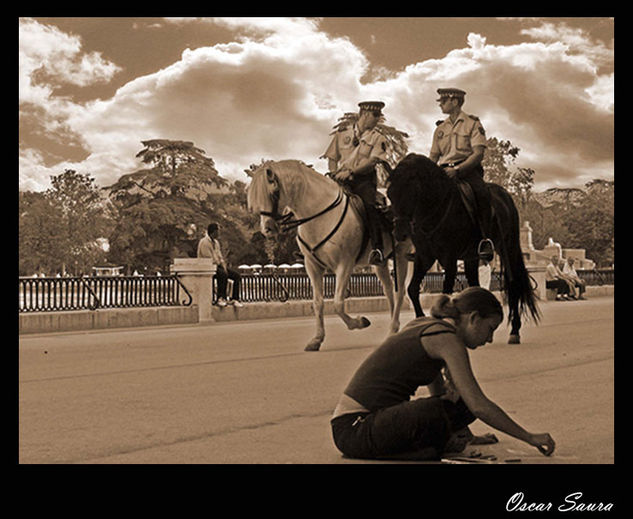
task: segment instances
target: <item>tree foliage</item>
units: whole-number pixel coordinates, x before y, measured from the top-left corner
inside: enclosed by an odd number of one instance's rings
[[[126,266],[128,273],[167,270],[174,257],[195,256],[197,244],[212,220],[220,225],[220,240],[228,262],[234,267],[241,264],[294,263],[297,250],[296,229],[283,235],[278,242],[267,241],[259,231],[259,216],[246,211],[246,184],[240,181],[230,182],[219,175],[213,160],[191,142],[156,139],[141,142],[144,147],[137,155],[147,167],[123,176],[112,186],[99,189],[90,176],[69,169],[52,178],[52,188],[43,193],[19,192],[19,271],[22,276],[42,271],[50,275],[65,271],[72,274],[90,273],[92,267],[107,263]],[[520,149],[511,142],[490,138],[484,162],[486,180],[498,183],[507,189],[515,200],[522,222],[529,221],[533,231],[533,242],[536,248],[542,248],[551,236],[565,248],[585,248],[587,257],[602,265],[608,265],[614,262],[614,181],[594,180],[581,189],[550,189],[543,193],[533,193],[535,170],[515,166]],[[383,124],[381,130],[390,134],[395,158],[406,152],[406,134]],[[244,171],[249,175],[266,161],[262,159],[261,164],[252,164]],[[340,124],[347,124],[356,114],[341,118]],[[102,247],[104,237],[109,241],[109,251]]]
[[[245,185],[239,182],[231,183],[219,175],[211,158],[205,156],[204,150],[196,147],[190,142],[159,139],[141,142],[146,147],[136,155],[151,167],[121,177],[114,185],[108,188],[112,199],[118,208],[120,217],[110,239],[111,247],[110,260],[140,272],[145,271],[166,270],[175,256],[195,256],[198,242],[203,235],[209,223],[213,221],[220,225],[220,240],[224,244],[226,260],[233,263],[246,252],[244,244],[250,237],[249,227],[253,224],[253,218],[246,210]]]
[[[20,273],[25,275],[37,271],[49,273],[74,273],[89,272],[96,263],[104,259],[105,252],[99,239],[107,236],[112,224],[112,208],[108,200],[102,196],[92,177],[68,169],[59,175],[51,177],[52,187],[42,194],[30,193],[20,193]]]
[[[573,188],[551,188],[537,195],[533,191],[535,171],[529,168],[516,167],[515,162],[521,150],[508,141],[491,138],[487,140],[487,149],[483,163],[486,181],[497,183],[509,191],[514,200],[520,215],[521,222],[529,221],[533,232],[533,243],[536,249],[542,249],[551,237],[565,248],[581,248],[586,250],[586,257],[593,260],[599,265],[608,266],[614,262],[614,181],[594,180],[586,184],[585,189]]]

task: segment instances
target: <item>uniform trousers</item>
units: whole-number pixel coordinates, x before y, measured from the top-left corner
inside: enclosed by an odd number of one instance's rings
[[[362,179],[362,180],[347,184],[350,190],[362,199],[366,211],[369,229],[371,243],[373,249],[383,249],[382,228],[380,221],[380,216],[376,204],[377,189],[375,181],[371,179]]]
[[[482,228],[481,231],[485,238],[490,237],[491,227],[491,198],[489,190],[484,178],[483,166],[479,165],[464,172],[459,171],[457,178],[458,182],[467,182],[470,186],[474,194],[476,204],[479,222]]]

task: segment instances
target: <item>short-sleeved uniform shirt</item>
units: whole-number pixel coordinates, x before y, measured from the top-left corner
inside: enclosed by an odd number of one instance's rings
[[[351,170],[355,169],[362,160],[368,158],[375,158],[387,160],[387,140],[378,129],[374,128],[363,132],[359,139],[359,144],[346,159],[341,162],[341,167],[345,167]]]
[[[357,135],[358,131],[355,124],[350,124],[345,127],[338,130],[334,135],[325,153],[320,157],[334,160],[338,164],[347,159],[356,147],[355,145],[358,141]]]
[[[454,124],[451,122],[450,117],[438,124],[434,132],[431,150],[431,154],[437,153],[440,157],[438,163],[440,166],[452,163],[460,162],[468,158],[473,152],[475,146],[486,146],[486,140],[485,131],[479,119],[475,116],[467,114],[461,110]]]

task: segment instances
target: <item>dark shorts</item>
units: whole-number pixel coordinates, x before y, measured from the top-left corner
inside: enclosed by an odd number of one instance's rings
[[[333,437],[336,446],[343,454],[351,458],[380,459],[396,458],[401,459],[437,459],[443,454],[446,444],[453,433],[464,428],[475,419],[461,399],[455,403],[435,397],[415,399],[370,413],[356,413],[343,415],[331,421]]]

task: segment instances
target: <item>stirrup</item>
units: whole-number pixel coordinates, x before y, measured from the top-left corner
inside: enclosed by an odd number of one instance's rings
[[[487,238],[483,238],[479,243],[478,248],[478,255],[479,259],[488,262],[492,261],[494,258],[495,249],[492,240]]]
[[[373,265],[376,265],[381,266],[385,264],[384,256],[382,251],[379,249],[373,249],[370,253],[368,262]]]

